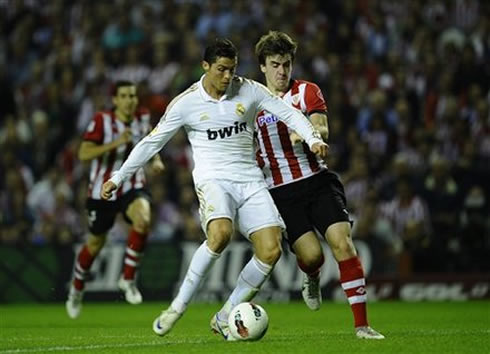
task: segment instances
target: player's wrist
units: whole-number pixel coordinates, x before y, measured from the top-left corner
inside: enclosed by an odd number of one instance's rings
[[[117,188],[119,188],[122,182],[122,178],[119,173],[115,172],[108,181],[112,182]]]
[[[313,145],[317,144],[317,143],[325,145],[326,144],[321,138],[315,137],[313,137],[309,139],[306,142],[310,149],[314,146]]]

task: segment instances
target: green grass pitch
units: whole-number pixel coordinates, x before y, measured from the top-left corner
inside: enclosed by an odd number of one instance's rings
[[[371,325],[388,337],[381,341],[358,340],[353,333],[351,313],[347,304],[325,302],[319,311],[311,312],[303,303],[277,304],[261,303],[269,314],[270,320],[269,331],[260,342],[226,342],[218,336],[212,334],[209,328],[209,319],[219,308],[220,304],[192,304],[184,316],[167,336],[162,338],[154,335],[151,329],[152,321],[167,304],[151,303],[135,306],[123,303],[85,303],[81,317],[75,321],[67,318],[63,304],[41,305],[0,305],[0,353],[49,353],[65,351],[73,353],[289,353],[414,353],[490,353],[490,302],[473,302],[418,303],[384,302],[369,304],[369,314]]]

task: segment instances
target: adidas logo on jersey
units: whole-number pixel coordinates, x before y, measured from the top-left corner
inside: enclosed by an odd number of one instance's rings
[[[233,126],[231,126],[223,128],[216,130],[208,129],[207,132],[208,136],[208,140],[216,140],[218,137],[222,139],[229,137],[234,134],[238,134],[239,133],[247,130],[247,126],[245,122],[241,123],[240,123],[236,121]]]

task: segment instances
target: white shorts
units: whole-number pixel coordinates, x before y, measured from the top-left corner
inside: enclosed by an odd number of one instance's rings
[[[285,225],[274,202],[267,189],[265,182],[249,182],[241,183],[225,180],[211,180],[195,186],[200,205],[199,211],[201,220],[201,227],[207,235],[207,225],[211,220],[219,218],[226,218],[230,219],[241,234],[247,238],[254,232],[266,227],[278,226],[285,230]]]

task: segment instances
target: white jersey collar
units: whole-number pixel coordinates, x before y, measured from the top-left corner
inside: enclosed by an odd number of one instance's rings
[[[227,99],[229,95],[229,91],[230,91],[233,80],[232,81],[228,87],[225,93],[219,100],[212,97],[208,94],[204,88],[203,84],[203,80],[205,76],[205,75],[206,74],[202,75],[198,83],[199,90],[202,98],[206,101],[217,102],[223,101]]]

